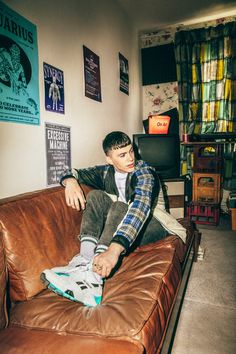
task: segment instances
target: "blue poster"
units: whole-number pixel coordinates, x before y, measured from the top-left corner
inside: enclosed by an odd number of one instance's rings
[[[12,10],[0,1],[0,121],[39,125],[40,121],[39,95],[38,76],[38,57],[37,34],[36,26]]]
[[[48,64],[44,63],[43,64],[44,75],[45,97],[45,109],[53,112],[60,113],[64,114],[65,110],[64,109],[64,82],[63,71],[60,70]]]

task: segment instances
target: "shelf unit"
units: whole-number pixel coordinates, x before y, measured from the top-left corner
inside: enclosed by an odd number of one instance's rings
[[[236,134],[231,134],[227,135],[223,135],[221,139],[219,138],[220,134],[217,134],[217,140],[213,140],[212,136],[216,138],[214,134],[212,135],[207,135],[205,139],[193,136],[192,139],[200,139],[197,141],[181,142],[181,176],[188,175],[192,176],[194,167],[194,160],[193,156],[194,146],[199,146],[205,144],[220,146],[222,150],[222,166],[221,168],[222,172],[223,184],[223,188],[227,190],[236,190]]]
[[[220,206],[222,191],[222,145],[214,142],[200,142],[200,144],[195,144],[193,147],[192,186],[193,190],[191,203],[187,207],[187,216],[192,220],[200,224],[208,224],[217,225],[219,222]]]
[[[216,134],[188,137],[193,141],[186,141],[181,143],[181,176],[188,175],[192,180],[192,202],[188,203],[186,210],[188,216],[197,223],[210,224],[217,225],[220,215],[220,205],[223,191],[229,193],[232,191],[236,191],[236,134]],[[196,151],[207,146],[211,147],[215,149],[215,155],[210,155],[199,159]],[[208,186],[197,182],[202,177],[207,177],[212,179]]]

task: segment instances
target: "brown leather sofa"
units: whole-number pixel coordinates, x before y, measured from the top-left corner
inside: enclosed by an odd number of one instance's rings
[[[121,266],[115,274],[105,282],[102,304],[94,308],[90,308],[58,296],[45,288],[39,277],[43,269],[66,264],[79,250],[78,236],[82,214],[67,207],[64,200],[64,190],[60,186],[1,200],[0,206],[0,354],[30,354],[70,354],[110,354],[167,353],[173,338],[173,328],[178,317],[185,288],[199,240],[199,233],[189,221],[182,220],[188,230],[188,240],[185,246],[177,236],[170,236],[163,240],[140,248],[123,259]],[[89,187],[83,186],[85,193],[89,193]]]

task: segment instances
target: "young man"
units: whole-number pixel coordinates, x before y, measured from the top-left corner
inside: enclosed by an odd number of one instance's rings
[[[103,149],[105,153],[107,164],[86,169],[66,171],[61,179],[61,183],[65,188],[65,196],[67,205],[78,210],[83,210],[80,238],[81,244],[80,253],[74,257],[67,266],[53,268],[42,273],[41,278],[48,287],[56,293],[89,306],[95,306],[101,302],[104,279],[108,277],[113,269],[117,266],[121,255],[127,254],[136,247],[160,240],[170,234],[178,234],[185,241],[186,231],[179,223],[164,210],[163,196],[159,179],[153,168],[143,161],[135,161],[134,153],[130,138],[123,132],[115,131],[107,135],[103,142]],[[85,199],[80,183],[86,184],[94,188]]]

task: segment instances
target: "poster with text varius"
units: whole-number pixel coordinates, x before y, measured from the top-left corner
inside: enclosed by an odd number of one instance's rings
[[[35,25],[12,10],[0,1],[0,119],[1,121],[40,125],[39,97],[38,74],[38,57],[37,34],[37,30]]]
[[[64,169],[71,169],[71,132],[70,127],[65,126],[46,122],[45,125],[46,149],[47,173],[47,184],[48,186],[52,185],[59,184],[60,177]]]
[[[43,64],[44,75],[45,97],[45,108],[46,110],[58,113],[64,114],[64,82],[63,71],[48,64],[44,63]]]

